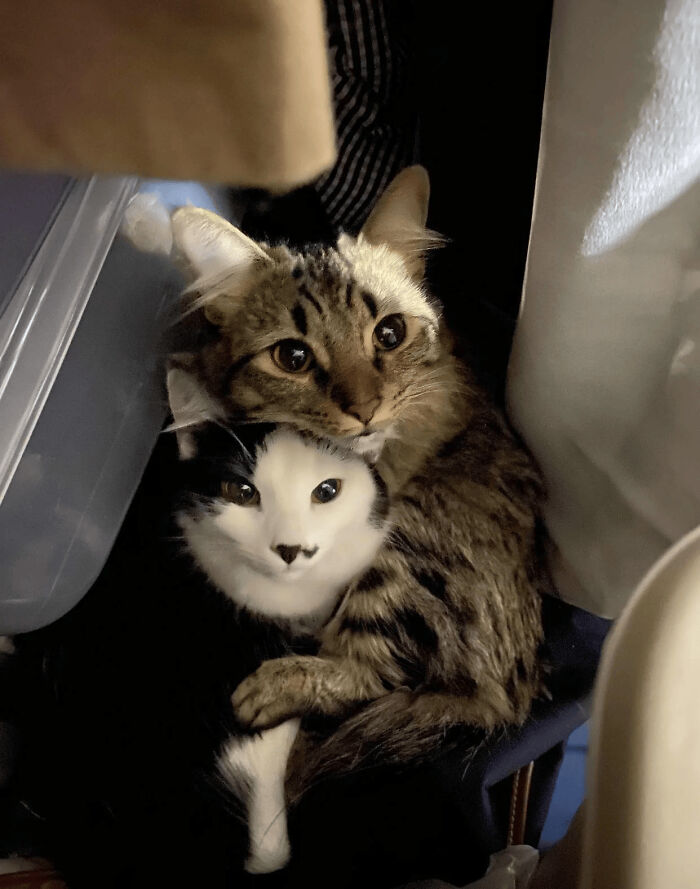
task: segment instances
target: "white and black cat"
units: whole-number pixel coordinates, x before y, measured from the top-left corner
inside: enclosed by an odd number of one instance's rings
[[[229,697],[237,684],[266,658],[316,649],[315,633],[332,613],[348,582],[370,564],[385,534],[387,506],[382,482],[360,456],[328,442],[270,425],[249,425],[235,429],[193,421],[180,408],[177,369],[168,380],[180,453],[176,504],[168,528],[158,528],[152,516],[137,527],[132,520],[98,583],[76,609],[52,627],[15,639],[26,682],[18,707],[27,742],[18,780],[24,801],[45,820],[48,848],[73,887],[233,885],[244,858],[249,872],[267,872],[284,866],[289,856],[284,798],[285,761],[299,725],[295,719],[260,735],[240,729],[233,715]],[[240,805],[249,823],[248,836],[240,827]],[[140,492],[147,502],[154,491]]]
[[[380,478],[358,455],[326,440],[318,440],[287,428],[256,424],[234,430],[214,424],[191,425],[190,378],[184,369],[172,368],[167,379],[181,457],[190,469],[187,502],[175,515],[190,554],[212,583],[235,604],[271,622],[284,622],[285,631],[293,636],[313,635],[329,618],[348,583],[371,564],[387,532],[386,499]],[[299,727],[299,719],[291,719],[260,734],[236,736],[227,741],[218,761],[220,774],[231,789],[244,796],[249,826],[249,851],[245,870],[257,874],[282,868],[289,859],[284,782],[288,756]]]

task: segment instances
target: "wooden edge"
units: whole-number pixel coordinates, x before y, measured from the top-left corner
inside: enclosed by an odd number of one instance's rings
[[[527,766],[522,767],[514,774],[509,817],[509,825],[506,846],[523,845],[525,837],[528,807],[532,777],[534,768],[534,762],[530,762]]]

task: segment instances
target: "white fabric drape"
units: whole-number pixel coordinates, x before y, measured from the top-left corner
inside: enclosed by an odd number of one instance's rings
[[[606,616],[616,616],[648,567],[674,542],[700,521],[700,2],[692,0],[556,0],[554,12],[539,171],[523,307],[510,364],[508,397],[511,415],[540,462],[549,485],[548,525],[558,552],[553,558],[555,576],[563,598]]]

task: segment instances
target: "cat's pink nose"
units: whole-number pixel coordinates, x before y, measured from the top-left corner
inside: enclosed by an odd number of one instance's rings
[[[352,404],[347,409],[347,413],[356,418],[365,425],[369,423],[381,401],[382,400],[378,397],[365,402]]]
[[[301,549],[301,545],[294,545],[292,546],[288,545],[280,544],[273,547],[273,550],[277,552],[280,557],[288,564],[291,564],[296,558]]]

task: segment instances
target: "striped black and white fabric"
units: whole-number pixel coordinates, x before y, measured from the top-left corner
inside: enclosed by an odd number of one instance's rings
[[[417,111],[412,83],[413,71],[412,52],[414,3],[410,0],[327,0],[326,9],[338,145],[338,158],[335,166],[314,184],[319,200],[331,226],[353,232],[360,228],[383,189],[398,171],[415,160],[417,147]]]

